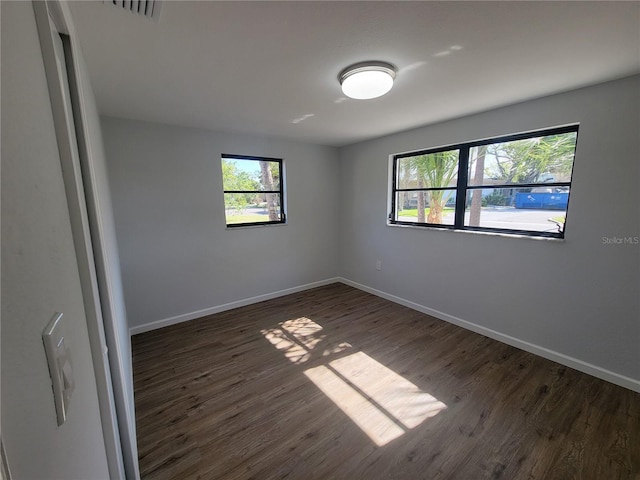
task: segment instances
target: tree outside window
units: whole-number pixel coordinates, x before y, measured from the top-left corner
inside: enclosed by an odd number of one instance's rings
[[[277,159],[224,154],[221,158],[226,222],[229,227],[253,225],[262,225],[278,223],[284,223],[285,219],[283,203],[282,166],[282,159]]]
[[[568,126],[531,133],[515,135],[395,156],[393,160],[392,211],[389,217],[390,223],[469,230],[478,230],[541,236],[563,237],[577,140],[578,126]]]

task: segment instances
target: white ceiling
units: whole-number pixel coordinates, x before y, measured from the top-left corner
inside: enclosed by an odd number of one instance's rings
[[[492,108],[621,77],[640,72],[640,2],[420,2],[379,1],[283,2],[164,2],[157,22],[98,1],[71,3],[75,22],[101,114],[217,130],[283,137],[313,143],[339,146]],[[399,68],[395,86],[389,94],[372,101],[344,99],[336,76],[345,66],[365,60],[388,61]]]

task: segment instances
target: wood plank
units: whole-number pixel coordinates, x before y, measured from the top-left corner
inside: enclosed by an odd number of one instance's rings
[[[200,478],[231,480],[268,479],[543,479],[640,479],[640,394],[636,393],[347,286],[333,284],[133,336],[132,343],[140,467],[144,480]]]

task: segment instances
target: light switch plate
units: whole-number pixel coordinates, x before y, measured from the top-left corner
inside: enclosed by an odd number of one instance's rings
[[[42,335],[49,367],[49,370],[52,382],[58,425],[62,425],[66,420],[71,395],[75,388],[70,352],[64,334],[62,313],[56,313],[46,327]]]

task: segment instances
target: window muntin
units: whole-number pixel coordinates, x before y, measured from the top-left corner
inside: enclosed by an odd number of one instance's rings
[[[277,224],[285,222],[282,165],[282,159],[223,154],[221,159],[226,223],[228,227]]]
[[[392,210],[388,218],[391,224],[426,226],[454,229],[482,231],[563,238],[577,138],[578,126],[574,125],[530,133],[522,134],[393,156]]]

